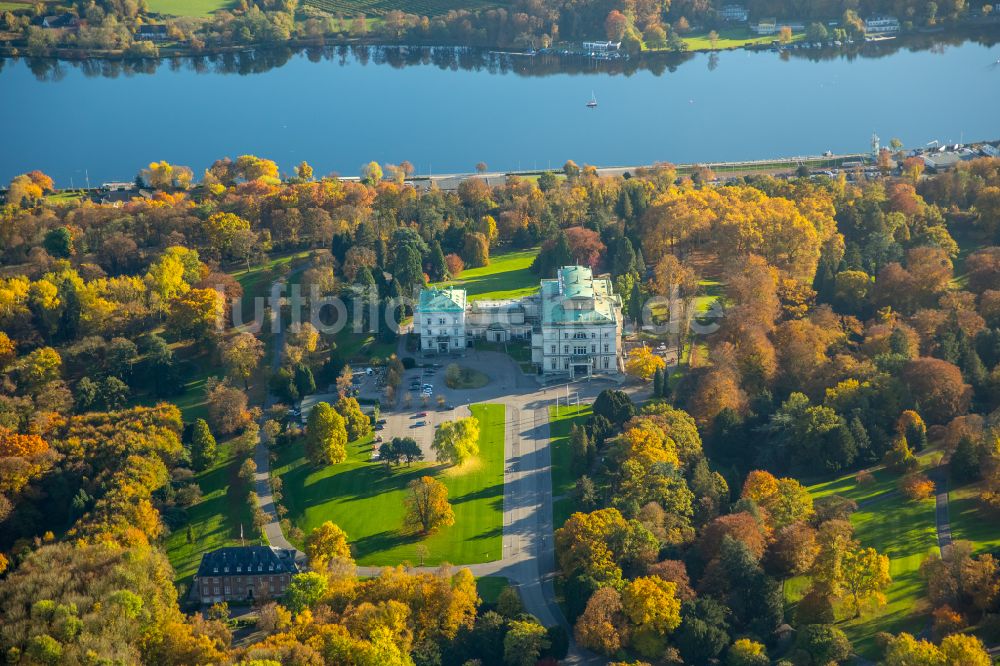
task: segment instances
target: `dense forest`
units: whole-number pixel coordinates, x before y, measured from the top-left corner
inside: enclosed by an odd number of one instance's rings
[[[216,161],[197,181],[191,168],[156,161],[138,175],[142,192],[118,204],[55,196],[51,179],[38,170],[13,179],[0,214],[0,645],[9,663],[530,664],[563,656],[568,637],[525,614],[513,592],[481,605],[468,570],[413,573],[390,567],[376,578],[357,580],[347,536],[332,523],[306,538],[312,570],[295,576],[285,600],[260,608],[257,640],[235,642],[223,608],[184,614],[163,544],[202,492],[192,477],[216,456],[216,437],[252,450],[261,428],[280,447],[303,433],[254,406],[250,382],[292,400],[340,377],[346,359],[326,340],[321,364],[311,367],[302,360],[318,348],[315,330],[294,330],[285,365],[272,375],[260,367],[266,333],[235,330],[228,305],[246,294],[234,275],[292,251],[303,253],[301,284],[349,300],[370,294],[390,308],[390,299],[488,263],[497,251],[542,246],[532,270],[549,278],[559,266],[577,262],[611,274],[629,320],[641,320],[649,298],[666,295],[689,321],[711,282],[721,285],[719,329],[701,337],[684,326],[672,334],[689,354],[674,377],[640,354],[628,370],[653,382],[651,399],[636,402],[620,391],[605,391],[570,435],[576,480],[572,514],[555,534],[561,596],[578,644],[622,662],[768,664],[775,655],[799,665],[845,661],[854,650],[836,618],[859,616],[878,603],[891,581],[888,555],[858,543],[849,517],[858,504],[836,495],[814,500],[805,481],[854,472],[860,486],[878,464],[898,475],[898,494],[916,502],[933,495],[936,482],[917,461],[925,450],[943,451],[942,467],[952,479],[976,482],[985,516],[1000,509],[1000,159],[977,159],[931,176],[913,159],[872,179],[851,176],[751,177],[723,182],[704,167],[682,177],[667,163],[612,178],[573,163],[534,179],[510,177],[500,187],[469,177],[453,193],[409,184],[410,165],[365,165],[361,181],[316,176],[305,161],[287,178],[271,160],[248,155]],[[878,647],[886,664],[989,664],[981,642],[1000,639],[1000,570],[994,556],[957,545],[921,565],[935,622],[931,634],[881,634]],[[206,385],[207,417],[186,422],[176,404],[194,362],[219,365],[228,379]],[[783,588],[792,578],[809,581],[793,612],[787,612]],[[778,638],[787,623],[797,632],[793,645]],[[337,407],[350,420],[358,405],[344,399]],[[376,337],[392,342],[396,331],[377,325]],[[254,476],[245,462],[240,482]]]
[[[726,3],[701,0],[634,1],[606,0],[519,0],[504,6],[456,8],[430,16],[407,10],[406,2],[375,17],[366,17],[362,8],[353,13],[333,12],[322,2],[246,0],[204,18],[195,16],[163,17],[150,13],[144,1],[84,0],[67,4],[58,25],[52,27],[42,21],[53,11],[42,4],[20,10],[13,6],[0,13],[0,34],[15,47],[32,55],[43,55],[58,47],[68,53],[123,53],[137,57],[156,57],[164,44],[195,54],[239,45],[322,44],[324,40],[416,44],[545,48],[564,42],[605,38],[620,41],[628,52],[635,53],[645,49],[685,51],[684,37],[696,30],[701,33],[731,27],[720,18],[718,11]],[[863,36],[862,18],[885,13],[899,17],[904,29],[950,26],[964,20],[988,18],[993,7],[960,1],[890,0],[795,2],[787,0],[752,0],[746,4],[753,20],[777,17],[814,24],[813,39],[826,39],[828,21],[839,21],[842,38]],[[151,37],[141,26],[152,23],[163,25],[165,32]]]

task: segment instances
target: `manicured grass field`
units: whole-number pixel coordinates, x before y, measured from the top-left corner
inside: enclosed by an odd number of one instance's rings
[[[485,267],[469,269],[462,272],[458,279],[431,285],[439,287],[452,285],[466,289],[469,301],[492,299],[501,299],[516,298],[534,293],[539,289],[539,278],[529,270],[538,250],[532,249],[499,254],[491,258],[491,263]]]
[[[926,595],[926,584],[919,572],[920,564],[928,554],[936,550],[935,503],[933,498],[915,502],[897,494],[874,502],[852,516],[856,537],[865,547],[872,547],[890,557],[890,571],[893,581],[886,593],[887,604],[865,614],[857,620],[849,620],[841,626],[859,653],[873,658],[877,656],[875,634],[881,631],[918,633],[927,625],[929,608],[922,603]]]
[[[392,10],[399,10],[408,13],[431,17],[445,14],[449,11],[461,9],[475,10],[495,6],[496,3],[489,0],[305,0],[305,4],[311,5],[325,10],[334,14],[342,14],[349,17],[361,14],[368,16],[381,16]]]
[[[240,283],[244,291],[242,300],[243,314],[243,322],[253,321],[254,311],[253,306],[255,297],[269,298],[272,284],[282,270],[289,269],[304,261],[308,257],[309,251],[296,251],[296,252],[277,255],[272,257],[258,265],[252,266],[249,271],[238,267],[228,272]]]
[[[149,12],[178,16],[204,17],[218,10],[230,8],[236,4],[233,0],[148,0]]]
[[[880,631],[919,633],[927,623],[927,609],[922,606],[926,585],[919,572],[919,567],[925,556],[937,548],[934,498],[913,502],[895,492],[898,476],[883,469],[873,471],[875,483],[859,486],[855,483],[855,473],[849,473],[830,481],[819,483],[808,488],[814,499],[837,495],[856,501],[863,506],[851,517],[856,537],[864,547],[872,547],[890,558],[890,571],[893,581],[886,593],[886,605],[866,610],[860,618],[853,619],[843,610],[838,624],[847,634],[856,651],[867,657],[876,658],[875,634]],[[808,589],[808,579],[801,577],[788,582],[785,589],[786,599],[796,600]],[[924,451],[920,457],[925,462],[936,455],[931,451]]]
[[[683,39],[689,51],[738,48],[748,43],[755,44],[769,44],[778,39],[778,35],[766,36],[759,36],[744,27],[724,29],[718,31],[719,38],[714,46],[709,39],[707,31],[695,34],[684,35]],[[804,40],[805,36],[803,32],[793,33],[792,43]]]
[[[949,515],[953,540],[963,540],[972,542],[976,552],[1000,553],[1000,529],[995,515],[981,507],[978,500],[979,484],[971,484],[949,491]]]
[[[349,444],[348,459],[343,463],[320,469],[313,469],[303,457],[300,443],[282,450],[273,472],[282,478],[286,505],[292,522],[306,533],[328,519],[347,531],[356,560],[363,565],[389,565],[418,561],[417,546],[423,544],[429,549],[423,563],[433,565],[445,561],[455,564],[467,564],[501,559],[505,406],[497,404],[472,405],[472,412],[481,422],[480,455],[470,469],[460,472],[428,462],[407,467],[401,465],[388,472],[380,463],[370,462],[371,439]],[[432,475],[447,485],[456,523],[424,539],[403,530],[406,483],[423,475]]]
[[[592,413],[591,405],[549,407],[552,469],[552,490],[555,500],[553,506],[553,522],[555,528],[560,528],[573,511],[573,501],[569,496],[574,488],[577,478],[572,470],[572,452],[570,448],[569,437],[573,424],[582,426]]]
[[[247,543],[257,543],[258,537],[255,533],[244,490],[238,478],[239,461],[233,456],[231,444],[220,444],[218,460],[214,466],[198,474],[195,478],[203,493],[201,501],[186,510],[193,531],[194,543],[188,543],[186,526],[179,527],[166,538],[165,548],[179,583],[189,583],[196,571],[203,553],[229,545],[240,545],[240,524]]]
[[[476,579],[477,591],[484,604],[495,604],[500,594],[509,584],[507,578],[498,576],[487,576]]]

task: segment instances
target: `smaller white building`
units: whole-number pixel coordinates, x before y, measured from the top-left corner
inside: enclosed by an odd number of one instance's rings
[[[443,353],[466,349],[466,304],[467,298],[465,290],[448,287],[443,289],[427,288],[420,292],[419,301],[414,314],[414,327],[420,337],[421,351]]]
[[[749,13],[746,7],[740,5],[730,4],[722,7],[718,12],[719,16],[723,21],[731,23],[747,23],[749,18]]]
[[[900,31],[900,23],[897,18],[889,16],[875,16],[864,20],[865,33],[871,35],[892,34]]]
[[[583,48],[586,52],[595,53],[602,53],[615,52],[620,50],[621,42],[603,41],[586,41],[581,44]]]

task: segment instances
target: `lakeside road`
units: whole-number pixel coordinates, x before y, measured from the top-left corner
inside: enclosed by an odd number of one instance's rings
[[[690,173],[702,167],[731,176],[738,176],[755,173],[777,173],[789,171],[803,165],[815,168],[836,167],[844,162],[871,160],[871,155],[867,153],[846,153],[842,154],[791,156],[739,161],[705,162],[672,164],[679,174]],[[415,175],[404,182],[420,189],[429,189],[432,184],[443,190],[456,190],[462,181],[476,178],[483,179],[491,186],[503,185],[508,177],[536,177],[546,172],[562,174],[562,166],[548,169],[476,172],[465,172]],[[623,177],[626,173],[634,175],[637,170],[654,168],[657,164],[641,164],[628,166],[594,166],[599,176],[606,177]],[[53,195],[80,193],[97,196],[109,190],[103,187],[87,188],[54,188]],[[356,175],[337,177],[345,181],[359,181],[361,177]],[[0,185],[0,195],[6,192],[6,188]],[[202,185],[193,186],[192,191],[197,191]],[[139,196],[140,190],[134,189],[135,195]]]

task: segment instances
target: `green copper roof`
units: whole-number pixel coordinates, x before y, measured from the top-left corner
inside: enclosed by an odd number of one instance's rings
[[[449,287],[443,289],[427,288],[420,291],[418,310],[422,312],[464,312],[466,301],[466,290]]]
[[[583,266],[566,266],[558,270],[556,279],[542,280],[541,285],[542,313],[542,324],[604,324],[616,322],[617,298],[614,294],[611,282],[608,278],[594,278],[591,269]]]

